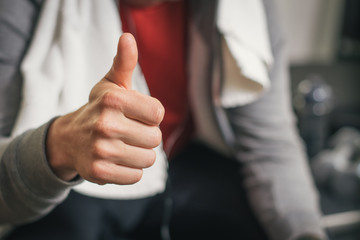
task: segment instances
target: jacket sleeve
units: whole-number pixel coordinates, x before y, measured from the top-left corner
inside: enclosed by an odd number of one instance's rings
[[[52,172],[47,162],[45,149],[46,133],[51,121],[45,124],[37,129],[31,130],[10,140],[11,131],[15,121],[21,98],[21,76],[19,68],[22,59],[27,47],[41,7],[41,0],[0,0],[0,121],[0,233],[2,224],[18,224],[38,218],[44,215],[65,198],[71,186],[77,183],[76,181],[70,183],[61,181]]]
[[[276,22],[272,1],[264,1],[268,24],[269,34],[275,61],[270,72],[271,88],[262,98],[252,104],[227,110],[228,118],[235,133],[235,150],[237,157],[243,164],[242,170],[245,177],[245,186],[253,209],[268,233],[271,239],[296,239],[302,236],[316,236],[320,239],[326,238],[320,223],[320,215],[317,195],[308,166],[302,143],[298,136],[295,119],[292,112],[286,59],[284,55],[284,43]]]
[[[36,129],[30,130],[19,136],[11,140],[7,139],[1,139],[0,148],[0,224],[16,224],[31,221],[43,216],[49,212],[66,198],[71,186],[78,183],[78,181],[66,182],[59,179],[54,175],[47,162],[45,149],[46,133],[51,121]]]

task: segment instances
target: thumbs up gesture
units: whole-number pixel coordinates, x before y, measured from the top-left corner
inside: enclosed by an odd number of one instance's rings
[[[88,103],[76,111],[55,120],[50,126],[46,143],[48,161],[55,174],[63,180],[71,180],[78,174],[86,180],[100,184],[112,183],[119,184],[131,184],[140,180],[142,176],[142,169],[149,167],[154,163],[156,156],[153,149],[161,143],[161,132],[158,126],[164,117],[164,109],[162,105],[157,99],[140,93],[131,89],[131,76],[137,62],[138,54],[135,40],[131,34],[125,33],[120,37],[117,52],[111,69],[101,81],[95,85],[90,94]]]

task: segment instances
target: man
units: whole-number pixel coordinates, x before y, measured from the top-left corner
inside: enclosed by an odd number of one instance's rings
[[[243,28],[231,32],[226,23],[226,14],[216,23],[216,15],[229,7],[227,1],[168,2],[143,0],[120,2],[120,12],[123,30],[134,33],[136,40],[129,34],[123,34],[119,41],[117,53],[110,71],[91,90],[88,102],[81,107],[76,96],[88,94],[87,88],[76,88],[77,84],[93,74],[87,74],[101,65],[101,52],[83,51],[79,61],[71,62],[77,55],[68,49],[76,51],[82,47],[72,48],[79,39],[72,36],[84,36],[84,45],[107,40],[99,35],[108,33],[90,31],[101,25],[101,9],[108,7],[110,17],[113,1],[79,1],[79,12],[74,14],[75,1],[47,1],[42,7],[42,14],[31,41],[30,49],[26,51],[23,43],[17,61],[26,53],[22,66],[24,78],[22,105],[15,115],[7,106],[3,108],[5,116],[17,115],[5,129],[7,133],[20,136],[2,142],[0,220],[5,224],[31,223],[16,227],[7,239],[25,239],[31,237],[35,239],[92,239],[143,238],[150,239],[168,237],[184,239],[214,238],[277,239],[299,239],[303,237],[324,238],[319,223],[316,198],[303,155],[295,131],[288,95],[283,54],[271,4],[264,1],[269,32],[264,34],[261,26],[255,27],[263,36],[269,34],[274,63],[266,49],[266,38],[258,44],[260,58],[249,51],[241,70],[234,64],[236,55],[230,32],[242,36],[252,35]],[[161,187],[146,196],[133,200],[117,200],[113,197],[103,196],[104,192],[82,187],[80,178],[99,184],[131,184],[140,180],[144,168],[150,167],[155,161],[154,148],[160,144],[162,134],[165,153],[169,159],[169,188],[167,193],[160,193]],[[235,91],[235,99],[243,89],[249,89],[246,102],[230,98],[232,88],[227,79],[235,73],[237,79],[247,83]],[[152,97],[131,89],[139,77],[136,67],[138,54],[136,41],[139,49],[139,63]],[[257,68],[261,73],[268,65],[270,84],[256,79],[263,79],[248,63],[258,64],[262,60],[266,63]],[[52,23],[50,30],[47,43],[38,33]],[[36,64],[42,48],[47,49],[39,68]],[[261,8],[255,2],[253,14],[261,19]],[[59,115],[63,115],[38,128],[39,122]],[[97,47],[107,52],[108,43]],[[46,82],[57,78],[66,79],[59,82]],[[71,187],[79,184],[73,192],[67,197]],[[67,114],[75,105],[80,109]],[[247,196],[257,219],[249,208]],[[90,19],[94,25],[88,26],[86,19]],[[44,94],[37,87],[46,87]],[[31,73],[38,67],[40,74]],[[52,99],[59,102],[51,106]],[[28,128],[38,127],[24,133]],[[60,110],[53,112],[54,106]],[[35,7],[34,16],[39,8]]]

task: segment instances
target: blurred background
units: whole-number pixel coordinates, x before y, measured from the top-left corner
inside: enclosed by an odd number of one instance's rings
[[[275,0],[278,4],[281,23],[285,33],[289,57],[291,66],[290,71],[293,105],[299,120],[299,131],[307,147],[307,151],[313,175],[320,193],[321,206],[324,213],[323,224],[327,229],[331,239],[349,240],[360,239],[360,95],[360,0]]]

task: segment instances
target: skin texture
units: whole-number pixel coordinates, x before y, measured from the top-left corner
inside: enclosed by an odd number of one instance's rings
[[[154,163],[156,156],[153,148],[159,145],[161,141],[161,132],[159,127],[164,115],[164,109],[162,105],[157,99],[140,93],[131,89],[131,76],[137,62],[138,54],[135,39],[131,34],[125,33],[119,38],[118,49],[112,67],[105,77],[94,86],[90,94],[88,103],[76,111],[56,119],[50,127],[47,138],[47,153],[50,166],[59,178],[68,181],[79,175],[89,181],[100,184],[112,183],[117,184],[132,184],[140,180],[142,176],[142,169],[149,167]]]

